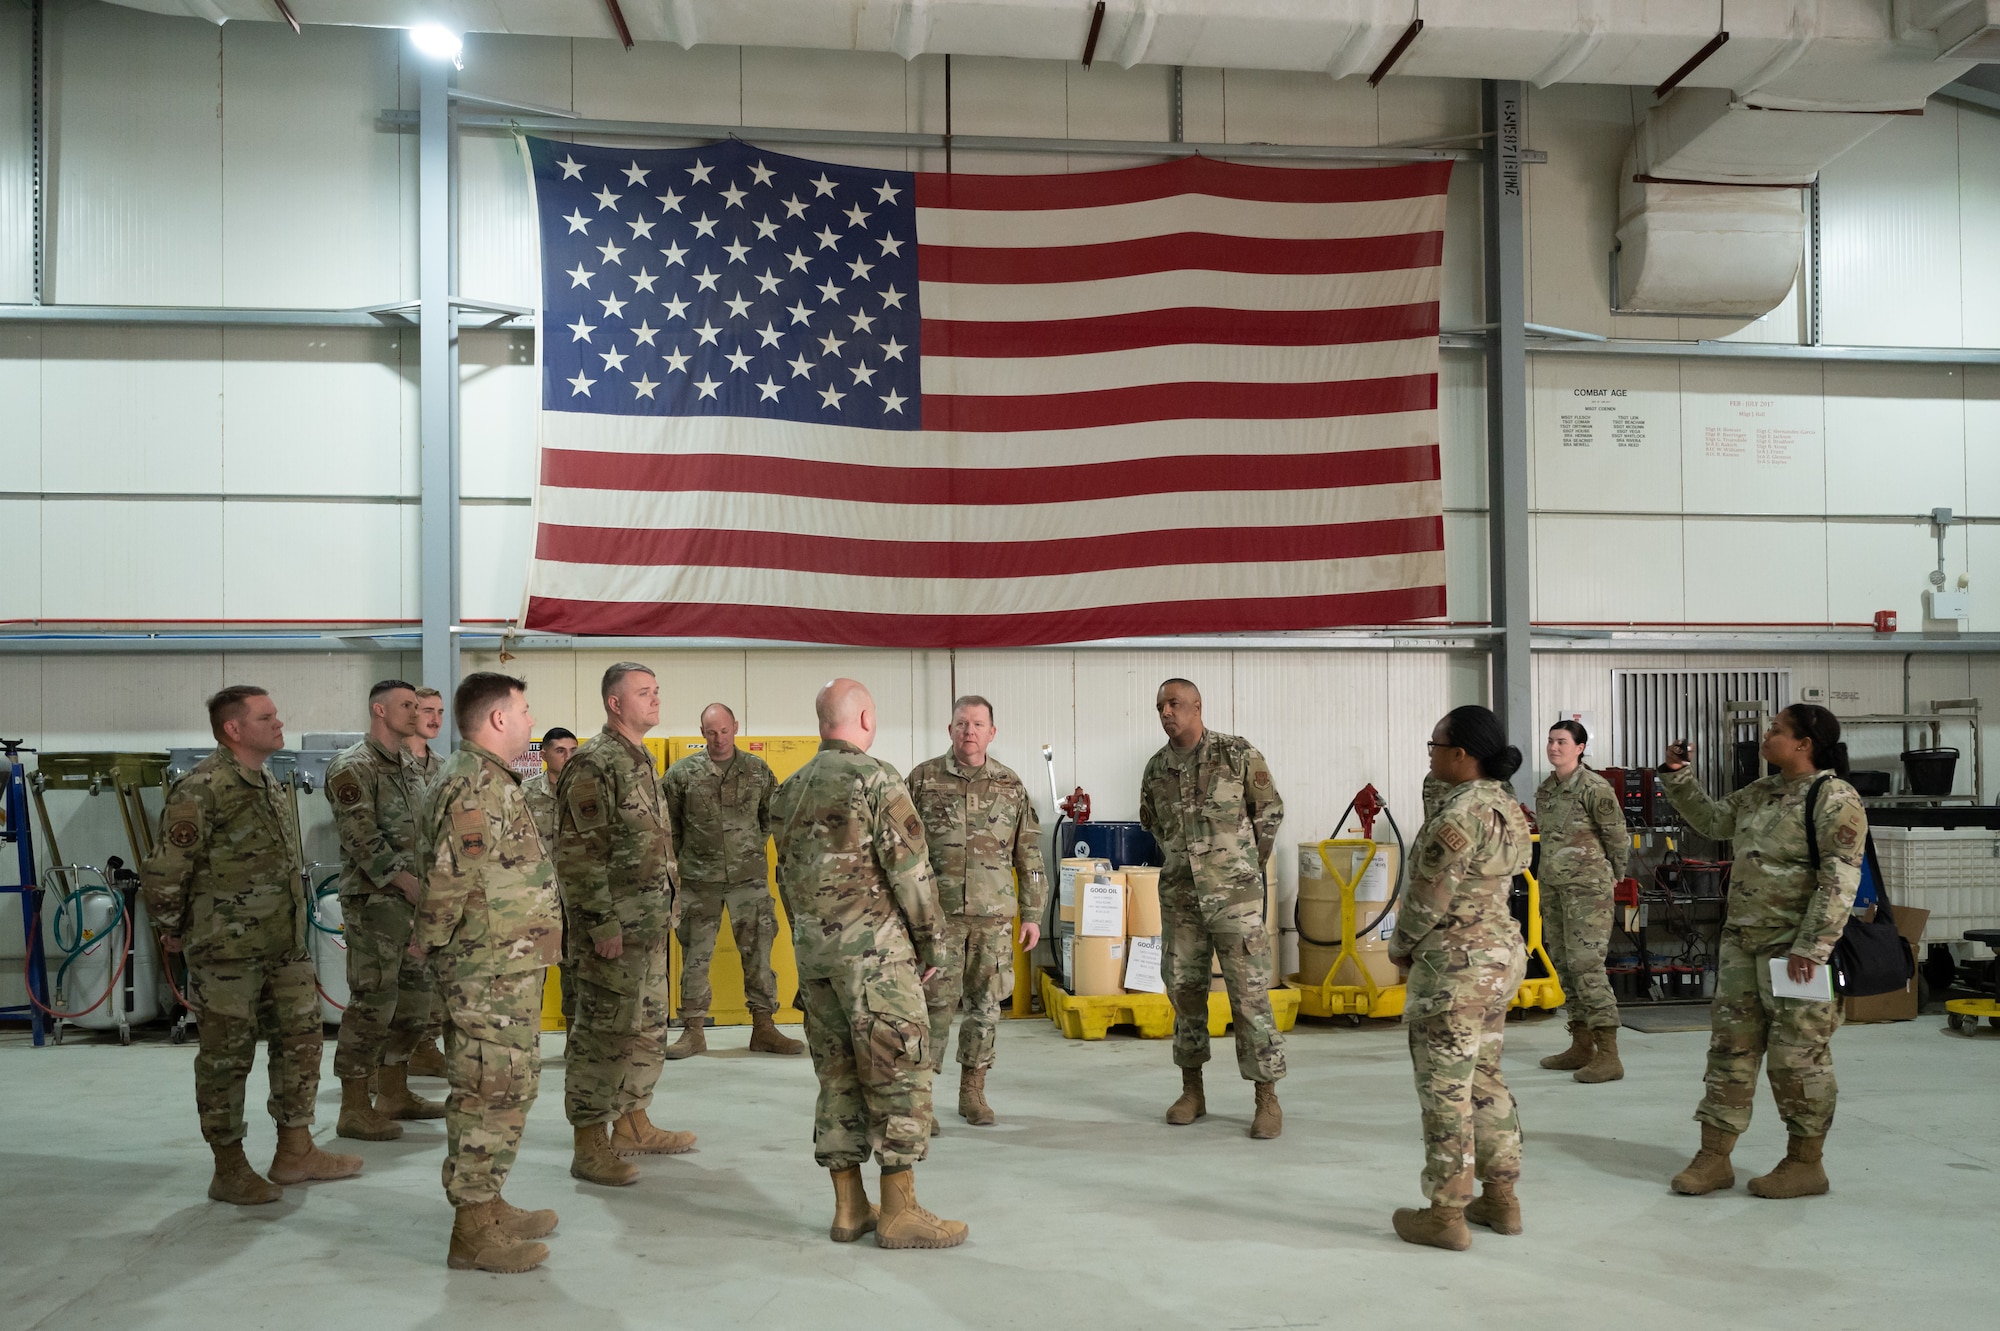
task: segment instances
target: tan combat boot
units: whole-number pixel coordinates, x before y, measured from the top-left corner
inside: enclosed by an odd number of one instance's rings
[[[663,1050],[664,1058],[671,1061],[683,1059],[706,1051],[705,1030],[705,1018],[693,1017],[688,1019],[678,1040]]]
[[[1464,1210],[1464,1217],[1467,1222],[1484,1226],[1501,1235],[1517,1235],[1523,1232],[1521,1208],[1512,1183],[1489,1182],[1484,1185],[1482,1195],[1474,1199]]]
[[[985,1097],[984,1087],[987,1069],[962,1066],[959,1087],[958,1113],[971,1124],[977,1126],[987,1126],[995,1123],[996,1118]]]
[[[1673,1178],[1670,1185],[1673,1191],[1685,1195],[1704,1195],[1714,1191],[1733,1187],[1735,1179],[1729,1156],[1737,1139],[1736,1135],[1703,1123],[1701,1127],[1701,1145],[1699,1151],[1687,1167]]]
[[[836,1212],[828,1234],[837,1243],[851,1243],[877,1228],[880,1210],[868,1201],[860,1167],[830,1171],[836,1198]]]
[[[277,1201],[282,1197],[282,1190],[254,1170],[247,1160],[242,1144],[238,1142],[212,1146],[216,1169],[208,1190],[210,1199],[241,1206],[265,1204]]]
[[[1166,1113],[1166,1122],[1171,1125],[1180,1126],[1190,1124],[1196,1119],[1205,1115],[1206,1111],[1201,1068],[1183,1068],[1183,1091]]]
[[[1596,1047],[1588,1063],[1574,1073],[1573,1080],[1580,1083],[1591,1084],[1621,1080],[1625,1074],[1618,1052],[1618,1028],[1605,1028],[1591,1032]]]
[[[520,1273],[537,1267],[550,1255],[546,1245],[517,1238],[504,1228],[497,1208],[502,1204],[496,1201],[457,1207],[449,1244],[447,1266],[455,1270],[479,1270],[497,1273]]]
[[[379,1091],[376,1098],[376,1108],[378,1113],[389,1119],[410,1120],[425,1120],[443,1118],[447,1109],[443,1103],[422,1098],[411,1091],[407,1084],[407,1064],[385,1064],[378,1069]]]
[[[604,1186],[627,1186],[636,1182],[639,1176],[638,1169],[620,1159],[612,1150],[605,1125],[574,1126],[574,1151],[570,1174],[579,1180]]]
[[[538,1239],[552,1233],[558,1225],[558,1213],[551,1209],[524,1210],[513,1206],[500,1195],[492,1203],[495,1222],[502,1232],[515,1239],[526,1240]]]
[[[748,1047],[751,1051],[783,1055],[798,1055],[805,1048],[802,1042],[783,1035],[775,1025],[772,1013],[753,1012],[753,1027]]]
[[[359,1174],[364,1166],[361,1156],[325,1152],[315,1145],[309,1127],[279,1127],[277,1148],[268,1175],[272,1182],[287,1185],[346,1178]]]
[[[370,1077],[352,1077],[341,1079],[341,1104],[336,1127],[337,1135],[345,1138],[374,1141],[399,1140],[404,1130],[373,1107],[369,1090]]]
[[[877,1223],[878,1246],[891,1249],[956,1247],[964,1242],[970,1229],[964,1222],[943,1220],[918,1205],[914,1193],[914,1174],[910,1167],[892,1172],[885,1169],[881,1176],[881,1201]]]
[[[1541,1059],[1538,1065],[1545,1069],[1571,1071],[1585,1067],[1593,1057],[1595,1045],[1594,1032],[1581,1020],[1572,1020],[1567,1025],[1573,1043],[1564,1052]]]
[[[444,1079],[448,1075],[443,1054],[434,1039],[425,1038],[416,1045],[407,1063],[407,1075]]]
[[[621,1156],[644,1154],[681,1154],[692,1150],[696,1143],[696,1134],[689,1132],[665,1130],[651,1124],[644,1109],[636,1109],[624,1115],[616,1121],[611,1130],[611,1149]]]
[[[1280,1136],[1282,1129],[1282,1112],[1275,1094],[1275,1083],[1267,1082],[1253,1083],[1255,1090],[1255,1109],[1249,1136],[1254,1139],[1272,1139]]]
[[[1464,1208],[1443,1206],[1434,1202],[1428,1209],[1399,1209],[1393,1213],[1392,1222],[1396,1234],[1408,1243],[1457,1251],[1466,1251],[1472,1243]]]
[[[1786,1156],[1769,1174],[1752,1178],[1747,1185],[1750,1193],[1761,1198],[1784,1199],[1825,1194],[1831,1189],[1822,1164],[1824,1135],[1813,1137],[1789,1136]]]

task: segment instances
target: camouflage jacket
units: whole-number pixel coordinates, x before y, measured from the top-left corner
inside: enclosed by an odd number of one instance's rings
[[[555,843],[556,821],[556,796],[548,773],[545,769],[523,778],[522,791],[527,801],[538,830],[546,846],[553,848]]]
[[[1787,951],[1821,964],[1827,961],[1852,911],[1868,832],[1865,811],[1857,792],[1847,782],[1824,771],[1803,777],[1765,776],[1717,801],[1703,791],[1691,765],[1659,774],[1669,799],[1694,830],[1713,839],[1732,842],[1732,861],[1725,927],[1735,931],[1753,953]],[[1814,809],[1821,868],[1816,880],[1811,872],[1803,805],[1814,779],[1829,776]]]
[[[1045,908],[1048,888],[1039,841],[1040,827],[1035,807],[1017,773],[990,757],[978,768],[963,768],[950,752],[917,765],[908,778],[908,788],[925,825],[926,841],[942,907],[946,914],[1039,921]]]
[[[771,802],[780,895],[791,922],[799,977],[824,978],[893,963],[918,963],[926,969],[942,962],[938,936],[943,919],[922,825],[908,791],[895,769],[844,741],[824,739],[815,757],[780,785]]]
[[[661,784],[649,752],[632,744],[608,727],[579,747],[564,768],[555,788],[558,806],[554,858],[563,898],[580,932],[594,945],[622,937],[628,946],[664,946],[676,920],[677,874],[673,838],[665,811]]]
[[[423,866],[418,828],[423,806],[406,748],[387,749],[366,738],[335,756],[327,771],[325,793],[332,810],[341,848],[342,868],[339,891],[344,895],[398,891],[389,882],[397,873],[408,872],[420,878]]]
[[[1508,952],[1521,947],[1521,933],[1507,906],[1512,879],[1530,864],[1532,847],[1526,816],[1520,804],[1499,781],[1480,779],[1452,787],[1442,807],[1427,822],[1412,847],[1410,871],[1389,950],[1391,957],[1408,958],[1436,950]]]
[[[557,960],[563,929],[550,863],[515,772],[491,752],[464,741],[443,764],[426,808],[423,825],[426,843],[433,848],[416,914],[414,938],[438,954],[444,974],[457,978],[506,975],[546,966]]]
[[[158,848],[142,867],[142,893],[149,913],[161,932],[181,937],[188,960],[198,963],[304,956],[307,924],[298,826],[290,797],[267,767],[246,768],[226,746],[220,746],[170,788],[162,814]]]
[[[713,885],[737,885],[765,882],[769,866],[764,847],[770,834],[770,802],[778,782],[763,759],[738,748],[727,763],[718,766],[703,752],[694,753],[674,764],[664,778],[665,806],[670,823],[682,882]]]
[[[412,754],[409,760],[413,783],[412,792],[421,805],[426,802],[440,779],[444,764],[448,759],[431,749],[421,760]]]
[[[1264,901],[1263,863],[1273,854],[1284,806],[1262,754],[1242,738],[1208,730],[1190,753],[1177,753],[1169,743],[1151,757],[1142,776],[1138,821],[1156,838],[1164,857],[1161,890],[1191,887],[1201,898],[1216,898],[1218,904],[1241,906]]]
[[[1438,776],[1426,774],[1422,787],[1422,795],[1425,821],[1434,816],[1443,805],[1455,787]],[[1518,801],[1511,780],[1497,782],[1506,794]]]
[[[1537,790],[1535,814],[1540,837],[1539,882],[1546,887],[1581,885],[1606,887],[1625,875],[1631,847],[1631,835],[1625,820],[1622,802],[1604,777],[1580,765],[1567,781],[1551,774]]]

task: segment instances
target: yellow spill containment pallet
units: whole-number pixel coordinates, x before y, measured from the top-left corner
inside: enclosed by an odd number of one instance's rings
[[[1044,1009],[1067,1039],[1102,1040],[1112,1026],[1133,1026],[1142,1038],[1171,1038],[1173,1025],[1173,1009],[1166,995],[1146,993],[1087,996],[1072,995],[1061,988],[1047,971],[1040,971],[1039,984]],[[1299,1006],[1298,990],[1285,986],[1269,991],[1278,1030],[1287,1032],[1294,1026]],[[1212,1038],[1224,1035],[1230,1023],[1231,1013],[1226,993],[1212,992],[1209,996],[1209,1032]]]

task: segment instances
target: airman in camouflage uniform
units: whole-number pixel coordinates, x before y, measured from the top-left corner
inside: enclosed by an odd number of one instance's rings
[[[570,759],[559,778],[556,868],[572,933],[566,959],[576,983],[576,1016],[566,1051],[565,1107],[575,1134],[574,1177],[616,1187],[635,1182],[639,1172],[618,1154],[679,1154],[694,1148],[694,1134],[659,1130],[646,1116],[664,1060],[669,1014],[669,942],[677,911],[675,849],[654,760],[639,741],[658,719],[658,689],[652,671],[632,663],[618,663],[604,677],[608,724]]]
[[[1706,837],[1731,843],[1732,867],[1719,953],[1704,1096],[1694,1116],[1702,1124],[1702,1149],[1672,1185],[1677,1192],[1699,1194],[1734,1185],[1729,1153],[1750,1122],[1758,1069],[1768,1052],[1767,1076],[1788,1136],[1788,1157],[1772,1174],[1751,1179],[1750,1190],[1762,1197],[1792,1197],[1828,1191],[1820,1153],[1835,1112],[1837,1091],[1829,1044],[1842,1021],[1842,1002],[1773,997],[1770,961],[1785,957],[1796,980],[1826,965],[1852,911],[1868,834],[1865,809],[1854,787],[1826,767],[1815,767],[1810,743],[1788,729],[1795,713],[1832,715],[1807,703],[1781,711],[1765,738],[1762,755],[1782,769],[1716,800],[1702,789],[1692,766],[1660,767],[1663,789],[1691,828]],[[1773,747],[1803,745],[1808,753],[1790,765]],[[1808,837],[1817,838],[1819,869],[1813,873]],[[1805,817],[1807,798],[1817,785],[1810,831]]]
[[[1156,838],[1165,861],[1160,880],[1163,978],[1175,1011],[1173,1059],[1183,1071],[1183,1093],[1168,1111],[1167,1122],[1183,1126],[1206,1113],[1201,1069],[1209,1057],[1208,1019],[1211,953],[1220,965],[1234,1020],[1237,1059],[1240,1075],[1254,1084],[1256,1109],[1250,1135],[1262,1140],[1280,1135],[1282,1120],[1274,1085],[1286,1072],[1284,1049],[1269,997],[1272,974],[1271,939],[1264,920],[1266,894],[1264,871],[1283,819],[1283,803],[1263,756],[1245,739],[1207,730],[1200,721],[1200,692],[1186,680],[1168,680],[1155,700],[1169,740],[1147,763],[1141,782],[1139,820]]]
[[[941,970],[927,987],[932,1071],[942,1070],[953,1018],[963,999],[966,1014],[959,1034],[959,1115],[974,1125],[991,1125],[996,1119],[984,1095],[985,1074],[994,1062],[1001,1007],[1014,994],[1013,941],[1018,917],[1024,947],[1034,947],[1048,893],[1037,812],[1018,775],[985,751],[995,732],[990,702],[974,695],[956,701],[951,730],[953,750],[916,766],[907,783],[922,820],[943,914]],[[976,750],[979,762],[969,763],[966,755]]]
[[[419,719],[417,732],[405,741],[411,756],[410,772],[413,802],[420,808],[426,804],[439,779],[445,758],[431,743],[441,735],[445,702],[437,689],[419,686],[416,690]],[[408,1061],[407,1075],[445,1077],[447,1072],[439,1044],[446,1018],[443,994],[434,991],[430,1011],[423,1034]]]
[[[858,682],[840,678],[823,687],[816,701],[822,741],[816,756],[778,787],[771,806],[779,888],[791,923],[810,1053],[820,1085],[814,1124],[815,1157],[832,1175],[837,1202],[831,1238],[848,1243],[875,1229],[883,1247],[949,1247],[964,1242],[966,1225],[940,1220],[915,1202],[912,1166],[926,1156],[932,1112],[928,1014],[921,985],[941,964],[941,912],[920,818],[896,769],[866,754],[876,735],[873,699]],[[859,1168],[872,1154],[883,1167],[880,1213],[868,1203]]]
[[[416,724],[415,692],[401,680],[384,680],[371,692],[371,734],[335,757],[328,769],[325,790],[341,845],[340,895],[350,997],[342,1018],[334,1069],[343,1089],[338,1135],[365,1140],[395,1140],[403,1133],[395,1119],[442,1118],[445,1106],[413,1096],[407,1085],[407,1063],[417,1044],[427,1035],[435,1004],[436,974],[408,954],[416,898],[421,891],[422,853],[419,843],[421,805],[403,738]],[[380,1101],[370,1101],[369,1081],[379,1066],[382,1079]]]
[[[1422,1189],[1436,1213],[1447,1213],[1453,1240],[1439,1246],[1463,1247],[1463,1209],[1473,1204],[1474,1177],[1486,1185],[1488,1204],[1514,1208],[1515,1219],[1500,1232],[1518,1232],[1518,1211],[1510,1200],[1520,1172],[1521,1133],[1517,1107],[1500,1071],[1506,1011],[1527,970],[1524,941],[1507,905],[1513,877],[1529,866],[1533,847],[1525,813],[1499,780],[1477,779],[1454,785],[1411,849],[1411,870],[1389,949],[1392,959],[1409,970],[1404,1014],[1422,1119],[1425,1150]],[[1404,1234],[1405,1218],[1420,1213],[1397,1212],[1397,1231]]]
[[[142,866],[142,895],[166,950],[186,957],[189,1002],[198,1014],[200,1047],[193,1066],[201,1130],[216,1159],[209,1197],[241,1205],[276,1201],[280,1185],[358,1174],[360,1158],[318,1151],[310,1135],[324,1039],[313,970],[307,954],[307,919],[301,848],[293,804],[264,762],[284,745],[282,724],[268,693],[248,686],[231,686],[209,700],[209,714],[219,747],[168,790],[157,849]],[[270,1113],[278,1126],[279,1146],[266,1181],[243,1156],[245,1087],[260,1036],[269,1040]]]
[[[773,1018],[780,1004],[770,958],[778,927],[765,848],[770,832],[770,800],[778,782],[764,760],[735,746],[735,715],[722,703],[705,708],[699,721],[708,747],[677,762],[666,774],[663,788],[681,875],[681,910],[677,933],[684,957],[680,989],[683,1035],[665,1054],[672,1060],[704,1051],[705,1027],[712,1000],[710,970],[723,916],[726,909],[742,967],[746,1005],[752,1016],[751,1050],[790,1056],[803,1052],[803,1043],[780,1034]]]
[[[1613,886],[1625,874],[1631,843],[1621,800],[1604,778],[1578,762],[1567,778],[1551,773],[1536,793],[1536,821],[1540,836],[1538,882],[1544,941],[1569,1007],[1570,1050],[1540,1060],[1542,1068],[1573,1071],[1575,1081],[1588,1084],[1620,1080],[1624,1074],[1617,1047],[1620,1014],[1605,969],[1614,911]],[[1553,739],[1568,732],[1551,730]]]
[[[450,1086],[443,1188],[456,1211],[448,1262],[455,1270],[526,1271],[546,1258],[547,1248],[531,1241],[554,1230],[554,1211],[519,1211],[501,1198],[538,1085],[542,991],[546,967],[558,958],[561,925],[552,868],[510,760],[524,750],[533,727],[520,680],[481,671],[465,677],[457,701],[464,736],[458,749],[443,763],[424,815],[424,842],[431,848],[424,893],[417,910],[411,952],[434,956],[447,1015],[445,1055]]]

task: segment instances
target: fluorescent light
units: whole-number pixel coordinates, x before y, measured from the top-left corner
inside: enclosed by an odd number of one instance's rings
[[[461,56],[464,43],[459,35],[437,24],[427,24],[414,27],[409,31],[412,43],[422,54],[438,59],[449,59],[456,65],[462,68]]]

